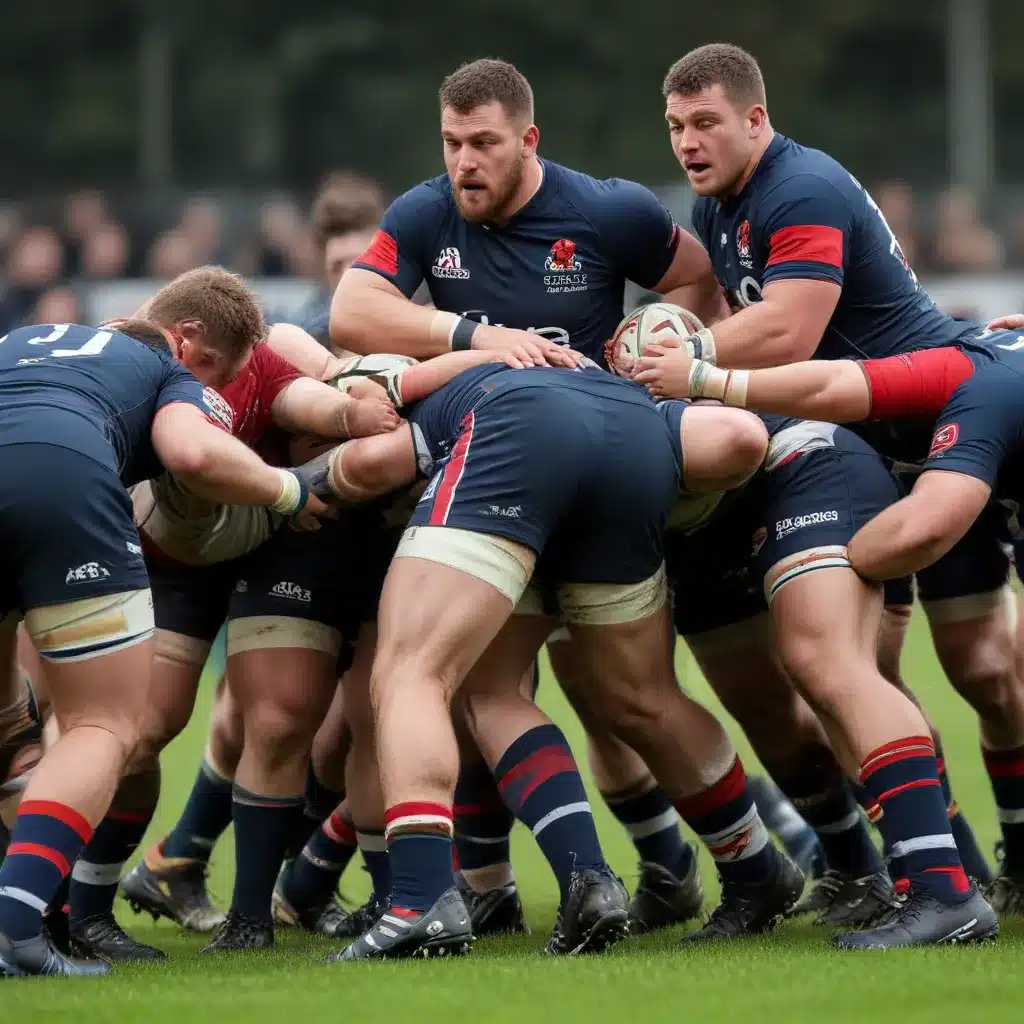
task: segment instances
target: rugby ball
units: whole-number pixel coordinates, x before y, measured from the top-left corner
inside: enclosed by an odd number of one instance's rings
[[[648,345],[665,343],[681,345],[685,339],[703,328],[701,321],[689,310],[671,303],[656,302],[639,307],[624,317],[615,330],[608,348],[607,359],[611,371],[625,376],[633,362],[642,355]]]
[[[356,356],[346,362],[340,372],[331,379],[330,383],[340,391],[347,392],[355,382],[364,379],[377,377],[386,379],[417,363],[415,358],[394,354],[379,353],[362,356]]]

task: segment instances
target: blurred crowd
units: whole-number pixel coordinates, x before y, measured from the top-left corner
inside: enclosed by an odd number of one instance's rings
[[[291,195],[275,195],[258,202],[201,195],[187,198],[162,219],[135,215],[101,191],[78,190],[56,204],[8,204],[0,207],[0,335],[23,323],[82,322],[84,289],[99,283],[132,278],[169,279],[193,267],[208,263],[218,263],[251,277],[272,278],[295,277],[319,280],[324,291],[331,290],[346,266],[365,249],[385,209],[385,194],[375,182],[354,173],[339,171],[326,176],[307,210]]]
[[[308,209],[293,196],[281,194],[258,200],[202,195],[187,198],[156,214],[137,205],[130,207],[99,191],[80,190],[53,204],[0,204],[0,334],[23,322],[72,322],[83,319],[82,286],[98,282],[137,277],[164,280],[202,263],[220,263],[249,276],[268,278],[295,277],[317,279],[330,286],[325,249],[330,239],[349,235],[348,250],[367,241],[385,206],[385,196],[375,183],[352,173],[336,172],[325,179]],[[966,188],[950,187],[924,202],[905,182],[889,181],[876,186],[871,192],[912,265],[919,271],[945,273],[991,272],[1006,268],[1024,268],[1024,211],[994,224],[985,215],[978,197]]]

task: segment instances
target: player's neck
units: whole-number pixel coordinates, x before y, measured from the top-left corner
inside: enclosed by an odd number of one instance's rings
[[[499,219],[494,222],[502,226],[524,207],[538,192],[543,182],[544,172],[542,163],[536,155],[526,160],[523,172],[523,177],[519,187]]]
[[[769,124],[758,140],[758,145],[752,154],[742,175],[738,180],[726,198],[732,198],[740,194],[756,170],[765,152],[774,138],[774,131]]]

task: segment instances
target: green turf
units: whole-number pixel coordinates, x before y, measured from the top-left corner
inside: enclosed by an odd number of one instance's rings
[[[669,1021],[708,1024],[754,1020],[778,1022],[1006,1022],[1024,1020],[1024,925],[1006,924],[999,944],[978,948],[850,954],[830,950],[821,931],[787,923],[771,937],[709,949],[680,949],[677,932],[628,941],[600,957],[552,960],[540,954],[554,915],[557,891],[529,833],[517,828],[512,854],[534,934],[523,940],[481,940],[468,959],[439,963],[321,965],[317,960],[333,945],[303,936],[279,933],[278,948],[270,954],[201,958],[196,954],[204,940],[122,910],[122,920],[137,937],[168,949],[170,961],[155,967],[123,968],[105,979],[12,981],[0,988],[0,1021],[136,1022],[177,1024],[389,1020],[414,1014],[430,1021],[477,1020],[481,1022]],[[915,617],[904,660],[905,673],[941,727],[956,794],[988,851],[996,838],[994,811],[979,757],[975,717],[941,678],[920,616]],[[164,793],[154,834],[174,820],[190,787],[203,745],[211,688],[206,678],[199,714],[165,757]],[[605,851],[629,886],[636,880],[631,844],[591,790]],[[542,703],[566,730],[581,755],[580,730],[548,677],[541,689]],[[223,903],[229,899],[233,857],[229,836],[213,856],[212,889]],[[687,688],[722,713],[690,661],[681,657],[680,669]],[[356,862],[343,880],[345,895],[361,901],[369,888]],[[741,744],[748,766],[756,762]]]

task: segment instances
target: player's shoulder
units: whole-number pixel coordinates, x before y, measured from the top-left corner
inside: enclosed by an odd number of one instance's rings
[[[442,215],[454,206],[454,199],[449,178],[447,173],[417,184],[393,200],[387,212],[388,216],[393,218],[397,215],[411,216]]]
[[[832,198],[839,203],[855,199],[862,191],[852,174],[840,163],[824,151],[803,146],[788,137],[777,134],[765,154],[764,172],[756,179],[759,205],[769,205],[774,201],[813,196]]]
[[[621,178],[609,178],[601,179],[550,161],[543,161],[545,173],[551,175],[557,186],[558,195],[572,203],[585,215],[600,217],[630,214],[650,208],[661,209],[661,203],[653,192],[645,186],[632,180]]]

